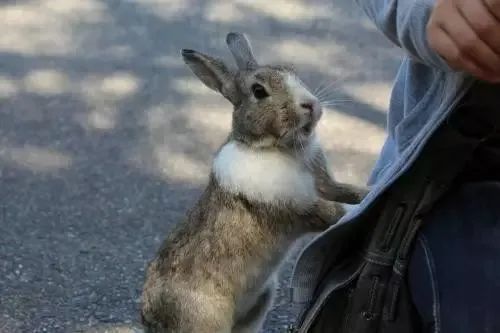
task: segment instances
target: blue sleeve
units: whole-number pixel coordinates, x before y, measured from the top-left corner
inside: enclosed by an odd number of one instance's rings
[[[441,70],[452,71],[445,61],[435,52],[429,46],[426,35],[426,26],[436,0],[355,0],[382,33],[394,43],[405,51],[413,60]]]

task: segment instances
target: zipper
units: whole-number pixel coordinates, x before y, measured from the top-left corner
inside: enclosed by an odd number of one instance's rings
[[[390,249],[390,245],[396,233],[397,228],[400,224],[403,217],[406,209],[406,205],[404,203],[400,203],[396,208],[389,225],[384,233],[384,236],[381,243],[381,250],[385,252]]]
[[[319,313],[328,300],[331,296],[334,290],[342,289],[353,281],[358,275],[361,269],[365,265],[361,265],[352,276],[341,284],[332,286],[324,291],[316,301],[313,306],[309,309],[311,303],[310,301],[293,325],[289,325],[290,333],[306,333],[309,329]],[[350,287],[348,292],[349,302],[352,297],[352,294],[354,290],[354,287]]]
[[[320,313],[322,309],[327,302],[331,295],[333,291],[331,290],[326,293],[326,296],[322,297],[321,301],[317,302],[308,312],[307,307],[302,311],[301,315],[297,321],[295,325],[292,325],[293,331],[290,333],[306,333],[309,329],[319,313]],[[308,313],[313,313],[309,318],[306,318]]]
[[[315,314],[306,320],[304,320],[308,311],[304,309],[299,316],[295,324],[289,324],[286,330],[286,333],[305,333],[310,327],[312,323],[320,312],[323,307],[327,302],[331,296],[332,292],[329,292],[322,302],[319,302],[319,306],[315,306],[311,311]],[[352,299],[354,291],[354,286],[348,289],[346,313],[343,326],[342,327],[342,333],[349,333],[347,330],[349,324],[350,318],[350,312],[352,304]],[[296,324],[301,324],[302,322],[302,328]]]

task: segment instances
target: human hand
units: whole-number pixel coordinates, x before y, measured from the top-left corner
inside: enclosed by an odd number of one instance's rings
[[[491,82],[500,82],[500,0],[436,0],[436,4],[431,14],[427,27],[427,36],[430,47],[436,51],[455,70],[467,72],[480,79]]]

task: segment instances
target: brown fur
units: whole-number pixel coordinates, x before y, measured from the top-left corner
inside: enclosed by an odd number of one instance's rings
[[[280,207],[248,201],[244,197],[229,194],[218,186],[212,175],[209,185],[197,204],[189,213],[186,221],[178,226],[168,237],[161,248],[156,259],[150,264],[144,289],[143,310],[145,321],[149,323],[162,323],[162,330],[152,330],[152,332],[173,332],[177,333],[190,332],[229,332],[239,319],[234,317],[239,296],[245,294],[248,290],[265,291],[266,282],[255,278],[263,267],[277,267],[293,241],[306,232],[320,231],[336,221],[343,213],[342,206],[322,201],[323,216],[317,215],[318,210],[312,207],[310,212],[295,212],[293,207],[284,206]],[[191,298],[189,293],[195,293],[203,297],[197,300]],[[191,323],[195,318],[201,318],[199,323]],[[213,327],[208,323],[216,323]]]
[[[289,68],[266,66],[258,67],[247,40],[241,34],[228,37],[228,43],[239,65],[245,67],[233,74],[219,60],[191,51],[183,53],[187,63],[206,85],[221,93],[234,104],[233,127],[228,139],[257,150],[262,149],[274,150],[299,160],[314,178],[318,189],[318,197],[307,207],[301,207],[285,202],[262,202],[248,197],[243,193],[233,193],[222,187],[214,173],[210,175],[208,185],[198,202],[189,212],[186,219],[167,237],[154,260],[148,266],[142,298],[142,320],[147,333],[203,333],[256,332],[260,327],[273,298],[275,273],[293,242],[307,232],[318,232],[335,223],[344,213],[344,207],[338,202],[324,200],[320,196],[350,203],[358,202],[364,196],[364,190],[335,182],[327,170],[326,160],[320,148],[311,149],[311,136],[300,127],[304,119],[284,81],[284,77],[291,72]],[[272,97],[260,100],[254,99],[250,88],[254,81],[264,85]],[[312,130],[319,117],[310,120]]]

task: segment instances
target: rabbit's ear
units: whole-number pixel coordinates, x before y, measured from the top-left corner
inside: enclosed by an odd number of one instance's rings
[[[235,79],[233,74],[228,69],[221,60],[213,58],[209,56],[193,50],[183,49],[181,53],[184,61],[198,78],[207,86],[212,89],[219,92],[230,101],[234,104],[238,104],[238,92],[235,83]]]
[[[253,54],[250,42],[244,34],[240,33],[230,32],[226,38],[226,42],[232,54],[236,61],[238,68],[242,70],[255,69],[258,65]]]

